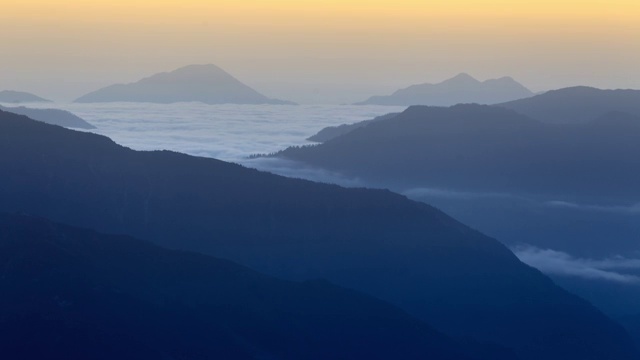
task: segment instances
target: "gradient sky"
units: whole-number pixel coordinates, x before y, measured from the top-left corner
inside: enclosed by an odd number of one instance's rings
[[[433,1],[399,0],[391,1],[369,0],[283,0],[269,1],[247,0],[222,1],[110,0],[65,1],[45,0],[6,0],[0,13],[0,88],[30,91],[57,100],[70,100],[96,88],[116,82],[130,82],[151,74],[195,63],[215,63],[267,95],[302,102],[340,103],[357,101],[416,83],[441,81],[462,71],[481,79],[510,75],[535,91],[580,84],[609,88],[640,88],[640,0],[535,0],[461,0]]]

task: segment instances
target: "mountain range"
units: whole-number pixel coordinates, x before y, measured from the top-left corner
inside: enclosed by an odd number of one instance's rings
[[[473,192],[519,193],[533,194],[566,201],[581,200],[601,201],[617,199],[624,202],[640,201],[640,159],[635,154],[640,153],[640,117],[620,112],[607,113],[588,123],[568,125],[542,123],[508,109],[483,105],[458,105],[450,108],[417,106],[411,107],[401,114],[386,120],[373,122],[316,146],[292,147],[275,155],[279,157],[302,162],[347,175],[366,179],[372,184],[381,184],[402,189],[426,187]]]
[[[401,89],[388,96],[374,96],[363,102],[356,104],[365,105],[410,106],[415,105],[448,106],[463,103],[496,104],[529,97],[534,95],[531,91],[510,77],[505,77],[497,79],[492,79],[482,82],[465,73],[463,73],[437,84],[420,84]]]
[[[526,244],[537,248],[540,254],[535,265],[549,274],[557,284],[587,299],[611,316],[635,320],[640,312],[640,290],[638,286],[638,267],[629,263],[637,263],[640,204],[640,162],[636,154],[640,153],[640,116],[619,110],[633,111],[634,101],[626,101],[638,92],[570,88],[514,102],[513,111],[500,106],[459,105],[450,108],[412,107],[401,114],[382,121],[370,121],[336,128],[351,130],[316,146],[287,149],[276,156],[333,172],[367,185],[392,189],[437,206],[461,221],[517,249]],[[531,108],[519,108],[518,103],[532,103]],[[515,111],[533,115],[547,114],[534,119]],[[630,325],[636,335],[639,326]],[[580,106],[589,108],[590,117]]]
[[[0,211],[25,213],[103,232],[133,236],[170,248],[200,252],[232,260],[267,274],[291,280],[326,279],[336,284],[369,294],[394,304],[449,336],[471,338],[480,343],[492,343],[512,349],[520,359],[638,359],[638,353],[626,331],[587,302],[566,292],[538,271],[522,263],[504,245],[456,221],[435,208],[384,190],[351,189],[276,176],[213,159],[199,158],[166,151],[140,152],[122,147],[105,137],[49,125],[0,111],[0,163],[4,171],[0,181]],[[352,132],[357,133],[386,122],[382,121]],[[124,270],[121,279],[135,276]],[[162,300],[150,293],[149,297],[162,304]]]
[[[534,96],[495,105],[504,108],[510,109],[544,123],[566,124],[590,122],[611,112],[621,112],[640,116],[640,90],[606,90],[582,86],[578,86],[549,91]],[[372,120],[368,120],[350,124],[344,124],[339,126],[327,127],[308,139],[317,142],[324,142],[332,138],[348,133],[357,128],[365,126],[373,121],[384,120],[394,117],[398,113],[391,113]]]
[[[579,86],[550,91],[533,97],[499,104],[501,106],[518,112],[543,122],[564,124],[565,123],[582,123],[592,121],[610,112],[618,111],[640,116],[640,90],[605,90],[589,87]]]
[[[244,84],[217,66],[211,64],[207,65],[194,65],[186,66],[170,72],[156,74],[134,83],[112,85],[87,94],[74,101],[78,103],[123,102],[174,103],[179,102],[200,102],[208,104],[262,104],[289,105],[294,103],[286,101],[271,99]]]

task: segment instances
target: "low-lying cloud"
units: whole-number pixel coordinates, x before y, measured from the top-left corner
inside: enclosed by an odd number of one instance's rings
[[[247,159],[239,162],[241,165],[259,170],[268,172],[283,176],[308,180],[312,181],[338,185],[346,187],[364,187],[365,183],[356,178],[350,178],[334,172],[329,171],[319,168],[310,166],[300,162],[277,158],[256,158],[254,159]]]
[[[445,189],[421,187],[422,188],[414,188],[403,191],[401,193],[410,198],[416,199],[425,198],[440,198],[460,200],[494,199],[506,199],[529,200],[524,197],[519,196],[507,193],[489,192],[476,192],[458,191],[449,189]]]
[[[373,118],[397,109],[380,106],[350,106],[316,105],[285,106],[269,105],[210,105],[198,103],[155,104],[137,103],[100,103],[96,104],[48,104],[47,107],[55,107],[67,110],[79,116],[97,127],[93,132],[110,137],[117,143],[138,150],[170,150],[199,156],[216,158],[222,160],[236,162],[254,154],[272,153],[289,147],[310,144],[306,139],[324,127],[356,122]]]
[[[632,205],[624,206],[626,205],[610,205],[612,206],[603,205],[581,204],[563,201],[550,201],[545,203],[545,205],[550,207],[557,208],[563,208],[575,210],[590,211],[603,212],[625,214],[640,214],[640,203]]]
[[[450,189],[445,189],[421,187],[401,191],[404,195],[415,200],[422,201],[428,201],[434,199],[446,199],[460,201],[495,200],[515,201],[524,205],[560,210],[569,210],[591,212],[598,212],[625,215],[640,215],[640,203],[629,205],[605,205],[571,202],[559,200],[548,200],[522,195],[508,193],[490,192],[480,192],[458,191]]]
[[[634,270],[640,270],[640,259],[632,259],[619,256],[598,260],[581,258],[575,257],[567,253],[550,249],[542,249],[532,246],[527,245],[514,248],[514,252],[521,261],[547,274],[552,275],[575,277],[592,280],[597,280],[614,282],[618,283],[640,285],[640,276],[628,273],[627,271]]]

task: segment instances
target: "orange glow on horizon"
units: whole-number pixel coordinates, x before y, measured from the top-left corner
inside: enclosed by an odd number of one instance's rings
[[[260,23],[275,23],[280,22],[305,24],[312,26],[339,19],[348,20],[360,25],[387,19],[438,19],[442,21],[460,21],[498,19],[505,21],[523,20],[563,20],[570,23],[600,19],[614,22],[618,21],[640,22],[640,2],[633,0],[612,0],[608,1],[590,0],[536,0],[490,0],[486,1],[464,0],[434,1],[400,0],[391,1],[371,0],[276,0],[272,1],[250,0],[185,0],[181,1],[143,0],[80,1],[62,0],[24,0],[4,5],[0,18],[14,22],[23,21],[43,21],[62,22],[69,21],[92,22],[124,22],[136,21],[143,23],[180,23],[187,25],[194,19],[209,19],[226,23],[233,23],[254,21]]]
[[[148,74],[150,64],[155,72],[192,63],[217,63],[248,77],[264,77],[268,71],[279,71],[296,81],[307,77],[309,82],[325,81],[356,83],[375,75],[381,77],[380,82],[442,79],[459,71],[477,72],[486,76],[518,75],[543,89],[560,84],[575,84],[581,79],[593,79],[590,83],[608,86],[634,86],[640,79],[635,71],[640,56],[640,0],[453,0],[441,1],[419,0],[152,0],[19,0],[3,4],[0,19],[1,65],[6,69],[4,79],[19,79],[11,73],[18,71],[38,79],[53,72],[44,68],[75,72],[81,68],[92,76],[100,69],[120,74],[124,80]],[[35,58],[49,58],[49,63],[36,62]],[[274,75],[266,81],[281,81]],[[136,73],[125,78],[127,72]]]

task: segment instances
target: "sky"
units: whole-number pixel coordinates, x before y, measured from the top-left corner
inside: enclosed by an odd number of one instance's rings
[[[274,0],[180,0],[89,0],[85,1],[55,0],[3,0],[0,16],[0,89],[29,91],[59,101],[67,101],[108,84],[132,82],[157,72],[168,71],[185,65],[214,63],[244,82],[269,96],[305,103],[347,103],[364,100],[372,95],[384,95],[411,84],[440,81],[466,71],[481,80],[509,75],[533,90],[540,91],[574,85],[589,85],[604,88],[640,88],[640,1],[636,0],[491,0],[483,1],[461,0],[436,1],[398,0]]]

